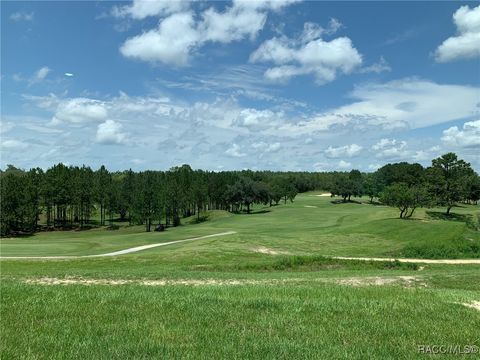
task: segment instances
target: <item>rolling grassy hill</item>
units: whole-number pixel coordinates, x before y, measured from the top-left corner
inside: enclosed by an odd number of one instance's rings
[[[363,203],[333,203],[330,197],[320,197],[313,193],[299,195],[294,203],[270,207],[257,207],[253,214],[231,214],[221,211],[210,211],[208,221],[193,225],[193,219],[185,219],[183,226],[160,233],[146,233],[142,226],[122,226],[117,230],[93,229],[94,230],[45,232],[22,238],[2,239],[0,249],[2,256],[83,255],[99,254],[135,246],[176,240],[229,231],[237,231],[236,235],[194,243],[181,245],[182,255],[177,254],[176,248],[149,250],[161,257],[184,256],[188,262],[189,251],[211,254],[233,252],[234,256],[255,257],[254,247],[267,247],[273,250],[298,255],[379,256],[441,258],[470,258],[480,257],[480,235],[477,230],[479,211],[478,206],[464,206],[455,208],[456,217],[449,219],[442,218],[442,209],[418,210],[414,218],[407,220],[398,219],[397,209]]]
[[[209,220],[200,224],[190,224],[192,219],[183,220],[185,225],[162,233],[144,233],[142,227],[121,225],[118,230],[61,231],[37,234],[29,237],[0,240],[1,256],[80,255],[99,254],[136,246],[189,238],[229,231],[235,234],[176,244],[114,257],[85,258],[49,260],[1,260],[1,358],[49,359],[162,358],[221,359],[227,358],[306,359],[344,358],[365,359],[425,358],[418,350],[419,345],[480,346],[480,311],[475,308],[480,300],[480,267],[476,265],[423,265],[382,262],[343,261],[322,257],[326,255],[395,257],[408,256],[443,258],[480,258],[478,225],[479,207],[463,206],[454,209],[455,217],[447,219],[441,215],[441,209],[420,209],[412,220],[399,220],[396,209],[360,203],[334,204],[329,198],[310,193],[298,196],[295,202],[270,208],[257,207],[252,215],[209,212]],[[441,358],[458,358],[458,354],[450,353]]]

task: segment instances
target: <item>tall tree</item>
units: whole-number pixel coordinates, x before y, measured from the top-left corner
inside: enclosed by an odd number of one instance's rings
[[[468,178],[474,174],[470,164],[458,158],[456,154],[452,153],[447,153],[436,159],[432,160],[432,166],[427,170],[430,187],[438,205],[446,207],[446,214],[450,214],[451,209],[456,203],[461,201],[465,198],[468,191],[467,185],[468,183]]]
[[[378,198],[382,190],[382,185],[379,179],[379,177],[377,173],[372,173],[368,174],[365,174],[363,182],[363,187],[365,195],[367,195],[370,199],[370,203],[372,203],[374,198]]]
[[[105,212],[108,195],[107,191],[109,186],[111,182],[111,175],[103,164],[98,171],[97,169],[95,176],[96,178],[96,198],[98,203],[100,207],[100,225],[105,225]]]

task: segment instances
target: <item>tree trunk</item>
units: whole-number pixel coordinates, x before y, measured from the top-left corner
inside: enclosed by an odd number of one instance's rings
[[[448,206],[447,209],[446,214],[449,215],[450,213],[450,209],[451,211],[452,206]]]
[[[413,214],[416,208],[414,208],[416,207],[412,208],[408,216],[406,217],[410,218]]]

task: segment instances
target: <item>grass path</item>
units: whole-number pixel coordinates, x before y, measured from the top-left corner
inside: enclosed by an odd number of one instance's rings
[[[226,235],[235,234],[235,231],[228,231],[209,235],[186,239],[167,242],[162,243],[158,243],[140,246],[134,247],[112,252],[101,254],[90,255],[70,256],[14,256],[10,257],[0,256],[0,259],[15,259],[19,260],[28,259],[72,259],[85,258],[102,257],[115,256],[132,253],[153,248],[175,244],[179,243],[199,240]]]

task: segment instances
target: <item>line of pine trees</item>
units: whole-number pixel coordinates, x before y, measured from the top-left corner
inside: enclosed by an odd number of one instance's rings
[[[0,173],[1,201],[0,219],[2,236],[14,234],[29,233],[42,229],[86,228],[95,225],[113,225],[113,220],[127,221],[131,224],[144,224],[146,231],[151,231],[153,225],[162,223],[168,226],[178,226],[183,218],[195,215],[199,218],[202,211],[215,209],[250,212],[253,204],[267,204],[271,205],[294,200],[297,193],[312,190],[318,187],[321,176],[305,173],[254,172],[250,171],[233,172],[211,172],[191,169],[188,165],[173,168],[168,171],[145,171],[136,173],[131,170],[120,172],[110,172],[103,166],[95,171],[85,165],[81,167],[58,164],[45,171],[39,168],[23,171],[9,164],[6,170]]]
[[[418,164],[401,163],[387,164],[373,173],[362,173],[357,170],[346,172],[299,172],[235,171],[213,172],[191,169],[187,164],[167,171],[145,171],[136,173],[131,170],[120,172],[110,172],[103,166],[95,171],[85,165],[81,167],[58,164],[44,171],[38,167],[25,172],[10,165],[0,173],[0,231],[2,236],[23,233],[31,233],[44,228],[48,229],[113,225],[114,219],[145,226],[146,231],[150,231],[153,225],[161,223],[167,226],[178,226],[183,218],[195,215],[199,218],[202,211],[217,209],[235,212],[242,211],[250,212],[254,204],[274,205],[282,202],[293,201],[297,193],[320,189],[342,197],[344,201],[350,201],[352,197],[367,196],[399,209],[401,218],[409,218],[419,206],[445,206],[447,215],[457,202],[477,203],[480,198],[480,179],[467,162],[450,153],[432,161],[431,167],[425,168]],[[100,217],[96,222],[91,220]]]

